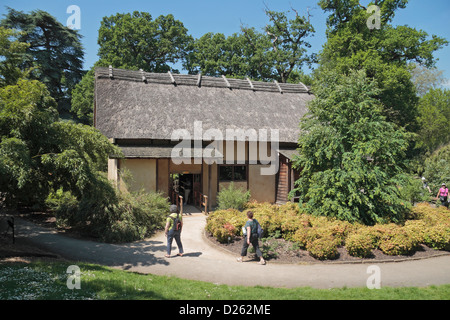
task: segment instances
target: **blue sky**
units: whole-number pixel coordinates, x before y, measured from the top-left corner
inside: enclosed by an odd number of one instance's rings
[[[104,16],[135,11],[145,11],[151,13],[154,18],[160,15],[172,14],[185,25],[191,35],[197,38],[208,32],[219,32],[229,35],[239,32],[241,23],[258,28],[263,28],[268,21],[263,10],[265,2],[270,9],[278,11],[288,11],[292,5],[301,15],[305,15],[308,8],[313,16],[312,21],[317,33],[310,40],[314,53],[320,51],[325,40],[326,16],[317,4],[317,0],[187,0],[169,0],[165,1],[157,0],[62,0],[42,0],[38,1],[22,0],[2,0],[0,4],[0,15],[6,14],[6,6],[27,12],[38,9],[46,11],[56,17],[64,25],[71,14],[66,12],[69,5],[77,5],[81,11],[81,27],[80,32],[83,37],[82,41],[85,49],[85,69],[90,68],[96,62],[98,48],[97,39],[100,22]],[[426,31],[430,35],[434,34],[450,40],[450,0],[434,0],[430,1],[416,0],[411,0],[406,9],[399,10],[394,20],[394,25],[405,25]],[[435,54],[439,60],[437,64],[438,69],[443,70],[446,78],[450,80],[450,45]],[[361,0],[361,4],[368,4],[369,0]],[[450,81],[446,84],[450,89]]]

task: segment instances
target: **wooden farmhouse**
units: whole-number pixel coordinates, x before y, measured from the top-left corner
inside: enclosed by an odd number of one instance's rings
[[[124,157],[111,155],[108,165],[108,177],[122,190],[135,191],[140,190],[159,191],[172,198],[179,193],[185,203],[197,205],[207,199],[209,209],[216,205],[218,192],[233,182],[235,186],[251,191],[251,199],[261,202],[282,203],[288,201],[288,193],[293,188],[297,175],[290,162],[296,151],[296,144],[300,133],[299,124],[301,117],[307,113],[307,103],[314,98],[304,84],[291,84],[271,83],[196,75],[162,74],[109,68],[96,68],[95,78],[94,126],[122,149]]]

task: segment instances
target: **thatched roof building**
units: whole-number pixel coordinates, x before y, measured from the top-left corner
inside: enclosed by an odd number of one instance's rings
[[[299,135],[299,120],[307,111],[307,103],[314,97],[304,84],[288,84],[270,83],[192,75],[160,74],[105,68],[96,68],[96,74],[94,123],[96,127],[109,138],[122,139],[153,139],[170,140],[173,130],[186,129],[193,135],[194,121],[202,121],[204,131],[213,128],[224,131],[228,129],[279,129],[280,142],[296,143]]]
[[[307,105],[314,97],[304,84],[281,84],[276,82],[270,83],[196,75],[160,74],[116,69],[110,68],[96,68],[95,78],[94,125],[104,134],[122,148],[125,160],[112,156],[109,162],[108,176],[122,188],[119,172],[126,167],[135,177],[133,189],[159,190],[170,196],[180,193],[178,185],[186,182],[193,187],[192,194],[185,197],[191,203],[198,204],[197,199],[209,199],[208,206],[215,205],[217,193],[232,181],[240,187],[251,191],[252,198],[258,201],[283,202],[287,200],[287,193],[292,189],[297,173],[292,169],[290,160],[295,153],[296,145],[299,135],[299,120],[307,113]],[[224,140],[230,137],[226,136],[227,129],[235,129],[247,131],[254,130],[258,132],[264,128],[270,136],[272,130],[277,130],[279,134],[279,144],[276,150],[279,169],[276,174],[266,175],[261,173],[266,163],[259,158],[256,164],[249,160],[249,143],[246,144],[247,153],[242,159],[242,154],[235,157],[235,164],[217,162],[212,164],[208,161],[178,164],[172,154],[176,142],[171,141],[174,131],[185,130],[195,140],[194,124],[201,122],[203,132],[212,129],[222,132]],[[195,143],[195,150],[181,153],[180,158],[192,160],[200,147]],[[208,144],[208,139],[201,136],[203,147]],[[215,152],[202,160],[216,158]],[[237,144],[232,141],[232,147],[237,149]],[[258,134],[258,141],[263,140]]]

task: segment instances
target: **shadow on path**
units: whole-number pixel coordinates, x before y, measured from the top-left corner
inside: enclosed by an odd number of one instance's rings
[[[136,266],[169,265],[169,263],[166,259],[156,256],[155,253],[166,251],[166,244],[161,241],[146,241],[122,245],[108,244],[76,239],[61,235],[54,231],[40,227],[21,219],[18,219],[17,228],[18,240],[22,243],[32,243],[43,249],[53,252],[63,257],[70,259],[111,266],[121,266],[125,265],[129,268]]]

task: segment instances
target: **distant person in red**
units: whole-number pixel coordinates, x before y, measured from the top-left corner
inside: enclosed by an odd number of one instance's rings
[[[448,188],[447,188],[445,183],[443,183],[441,189],[440,187],[439,191],[437,195],[437,198],[440,200],[442,205],[447,207],[447,208],[449,207],[448,196]]]

